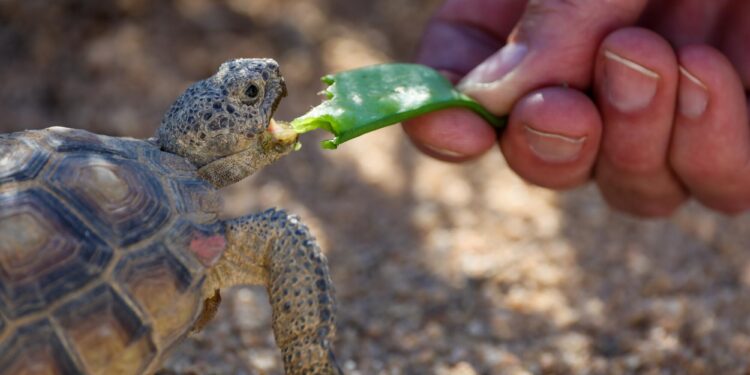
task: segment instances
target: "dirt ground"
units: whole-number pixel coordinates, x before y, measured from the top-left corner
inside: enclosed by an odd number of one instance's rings
[[[511,174],[497,151],[475,162],[457,166],[437,162],[417,153],[397,126],[351,142],[332,152],[316,147],[323,134],[305,135],[303,149],[226,191],[228,216],[240,215],[272,206],[282,206],[301,215],[318,237],[329,258],[339,300],[337,354],[347,374],[436,374],[441,375],[514,374],[750,374],[750,217],[725,218],[691,204],[668,220],[640,221],[610,211],[592,186],[561,194],[529,186]],[[171,100],[192,81],[208,76],[221,62],[233,57],[273,57],[280,62],[291,92],[276,117],[289,120],[320,101],[318,78],[325,73],[385,61],[408,61],[436,0],[174,0],[22,1],[0,0],[0,130],[4,132],[61,124],[129,137],[150,137]],[[263,288],[245,287],[227,291],[218,318],[202,333],[180,345],[166,365],[173,370],[201,374],[282,374],[270,327],[270,311]]]

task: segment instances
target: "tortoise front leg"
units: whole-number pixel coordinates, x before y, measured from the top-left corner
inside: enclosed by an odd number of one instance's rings
[[[295,216],[288,215],[282,210],[269,210],[262,213],[226,221],[225,225],[228,247],[221,259],[209,276],[215,286],[221,285],[260,282],[266,286],[273,311],[273,328],[277,344],[281,350],[286,373],[290,375],[313,374],[342,374],[331,349],[335,331],[334,317],[335,313],[335,299],[326,259],[305,225]]]

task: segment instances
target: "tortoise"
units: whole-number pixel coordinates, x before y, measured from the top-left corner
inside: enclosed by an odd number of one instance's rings
[[[220,301],[219,288],[240,284],[262,284],[267,288],[272,309],[274,333],[287,374],[341,374],[333,353],[335,302],[327,261],[306,226],[295,216],[277,208],[238,218],[222,220],[217,217],[222,204],[217,189],[236,182],[292,151],[297,144],[297,135],[288,124],[271,119],[286,89],[278,64],[270,59],[237,59],[223,63],[214,75],[191,86],[174,102],[162,120],[155,137],[145,140],[104,136],[81,130],[56,127],[0,135],[0,374],[151,374],[158,370],[165,353],[190,332],[200,330],[215,314]]]

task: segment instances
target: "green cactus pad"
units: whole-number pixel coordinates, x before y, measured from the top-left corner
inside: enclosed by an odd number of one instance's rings
[[[299,134],[316,129],[323,129],[333,134],[334,138],[323,142],[322,147],[326,149],[335,149],[338,145],[361,135],[426,113],[451,107],[463,107],[473,110],[495,127],[505,126],[505,118],[496,117],[474,100],[454,89],[452,84],[438,72],[423,65],[394,63],[376,65],[325,76],[321,80],[329,86],[324,92],[327,99],[307,113],[291,122],[292,126]]]

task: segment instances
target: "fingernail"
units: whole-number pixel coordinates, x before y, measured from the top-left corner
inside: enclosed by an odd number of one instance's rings
[[[605,88],[608,101],[616,108],[624,113],[628,113],[644,109],[650,104],[654,97],[657,89],[657,83],[659,79],[659,75],[655,72],[644,67],[630,60],[624,58],[610,51],[605,51],[604,55],[606,59],[605,70]]]
[[[578,158],[581,150],[586,139],[586,136],[578,137],[573,137],[541,131],[524,125],[526,138],[532,152],[544,161],[552,163],[560,163],[572,161]]]
[[[505,46],[471,71],[458,85],[459,89],[464,90],[475,89],[499,80],[511,72],[524,58],[528,50],[527,46],[522,43],[512,43]]]
[[[462,153],[455,151],[423,143],[421,146],[436,154],[451,158],[462,158],[467,156]]]
[[[691,119],[695,119],[701,116],[706,110],[709,98],[707,87],[696,77],[681,66],[679,67],[680,77],[678,97],[678,111],[684,116]]]

